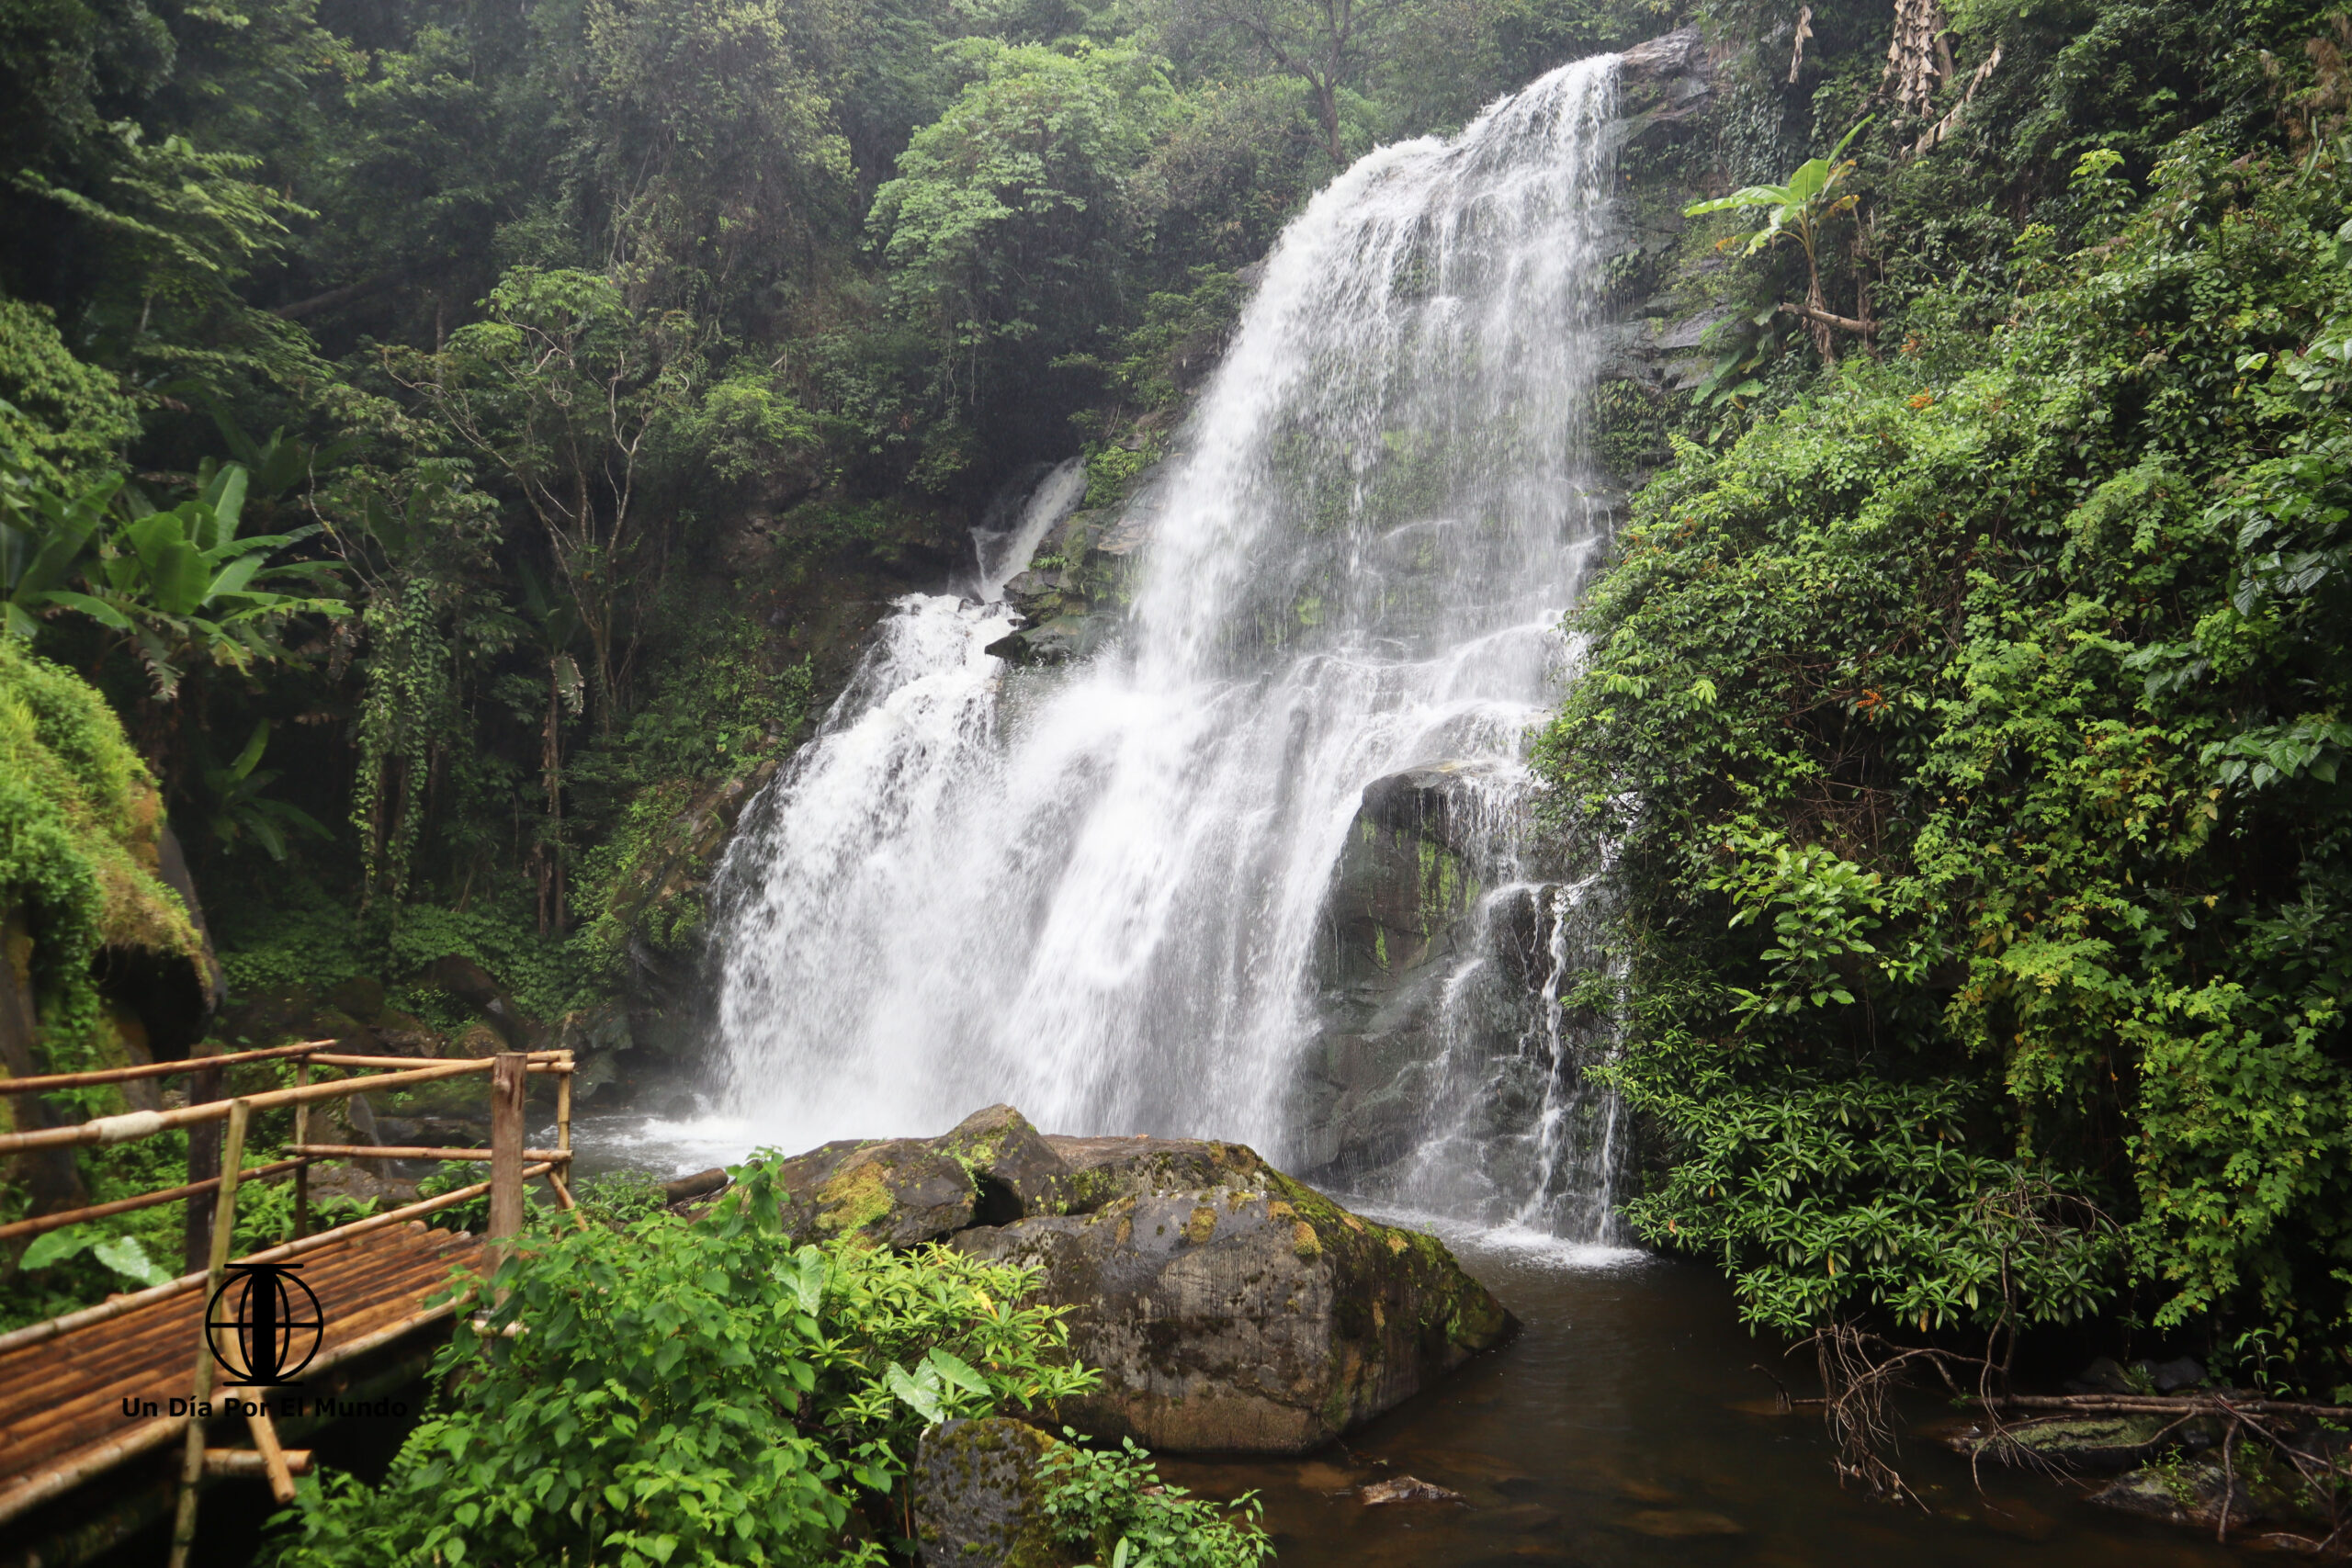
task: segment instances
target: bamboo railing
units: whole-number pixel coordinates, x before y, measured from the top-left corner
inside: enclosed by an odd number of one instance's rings
[[[564,1211],[577,1212],[566,1178],[571,1159],[571,1052],[504,1052],[487,1058],[426,1060],[335,1053],[331,1040],[151,1065],[0,1080],[0,1095],[23,1094],[218,1071],[243,1063],[294,1058],[297,1082],[292,1088],[0,1135],[0,1158],[35,1150],[132,1142],[175,1128],[226,1122],[218,1175],[144,1194],[0,1225],[0,1243],[166,1202],[214,1198],[207,1267],[167,1282],[0,1336],[0,1352],[41,1342],[200,1287],[211,1303],[228,1277],[238,1189],[244,1182],[291,1174],[296,1181],[296,1236],[289,1242],[233,1260],[238,1267],[279,1262],[482,1197],[491,1198],[482,1273],[492,1275],[521,1233],[525,1182],[544,1176]],[[492,1077],[491,1147],[476,1149],[312,1144],[309,1135],[310,1109],[319,1101],[484,1072]],[[324,1157],[488,1162],[490,1179],[311,1235],[309,1230],[308,1174],[311,1164]],[[170,1554],[171,1568],[185,1568],[195,1536],[198,1487],[206,1475],[262,1475],[281,1505],[294,1500],[293,1475],[308,1471],[309,1452],[282,1449],[264,1401],[245,1403],[253,1450],[206,1449],[202,1419],[188,1418]],[[288,1106],[295,1110],[294,1136],[285,1157],[247,1170],[243,1162],[251,1119],[256,1112]],[[557,1077],[556,1147],[525,1148],[526,1078],[535,1072]],[[205,1407],[211,1393],[217,1344],[214,1327],[200,1325],[194,1360],[192,1409]],[[41,1495],[54,1495],[117,1463],[125,1454],[96,1451],[42,1481]],[[446,1307],[412,1314],[368,1337],[383,1343],[447,1312]],[[363,1072],[368,1075],[313,1084],[309,1077],[315,1066]]]

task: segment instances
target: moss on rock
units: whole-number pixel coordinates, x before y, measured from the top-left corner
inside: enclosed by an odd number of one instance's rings
[[[187,906],[160,876],[164,815],[154,782],[99,694],[74,672],[29,654],[13,638],[0,637],[0,909],[12,934],[8,982],[29,991],[38,1025],[33,1069],[53,1071],[80,1067],[95,1043],[101,1011],[90,964],[103,947],[177,960],[202,973],[204,944]]]

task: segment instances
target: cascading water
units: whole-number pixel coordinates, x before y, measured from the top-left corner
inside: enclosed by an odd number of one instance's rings
[[[760,1141],[797,1147],[831,1136],[935,1132],[980,1104],[1009,1100],[1050,1130],[1214,1135],[1252,1142],[1274,1157],[1317,1163],[1297,1084],[1329,1015],[1321,978],[1328,899],[1370,783],[1442,758],[1483,802],[1464,858],[1483,881],[1462,951],[1523,926],[1524,974],[1476,955],[1458,964],[1438,1008],[1453,1038],[1421,1071],[1426,1106],[1382,1180],[1398,1200],[1598,1233],[1606,1208],[1601,1105],[1580,1090],[1556,993],[1572,964],[1577,890],[1545,882],[1521,848],[1527,733],[1556,697],[1565,652],[1557,628],[1600,532],[1583,431],[1608,188],[1614,61],[1568,65],[1496,104],[1457,137],[1380,149],[1337,179],[1286,231],[1170,461],[1131,514],[1151,529],[1131,613],[1112,646],[1063,671],[1013,671],[982,650],[1014,624],[995,595],[1076,497],[1075,468],[1058,471],[1015,525],[981,539],[979,599],[902,599],[825,724],[749,818],[718,877],[725,1102]]]

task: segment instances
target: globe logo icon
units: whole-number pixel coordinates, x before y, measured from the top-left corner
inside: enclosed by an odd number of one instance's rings
[[[207,1311],[208,1343],[217,1362],[236,1381],[230,1386],[275,1386],[298,1376],[316,1354],[322,1337],[323,1313],[314,1293],[295,1274],[296,1265],[254,1264],[232,1266],[235,1271],[212,1297]]]

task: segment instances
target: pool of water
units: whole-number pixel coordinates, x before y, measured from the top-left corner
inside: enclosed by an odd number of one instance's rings
[[[1447,1236],[1464,1264],[1502,1299],[1525,1325],[1519,1338],[1318,1454],[1289,1462],[1162,1460],[1162,1474],[1206,1497],[1258,1490],[1284,1568],[1498,1568],[1504,1564],[1573,1564],[1589,1568],[1836,1568],[1866,1563],[1917,1568],[2179,1568],[2234,1561],[2238,1553],[2196,1535],[2115,1515],[2048,1479],[1989,1472],[1980,1494],[1962,1459],[1913,1438],[1897,1463],[1928,1506],[1891,1505],[1838,1483],[1817,1414],[1779,1414],[1764,1364],[1803,1393],[1804,1367],[1781,1364],[1779,1345],[1751,1337],[1736,1322],[1728,1287],[1709,1269],[1638,1252],[1570,1247],[1532,1235],[1454,1233]],[[1354,1488],[1405,1473],[1462,1494],[1461,1503],[1364,1506]]]
[[[1387,1221],[1439,1230],[1468,1269],[1495,1292],[1524,1325],[1513,1342],[1317,1454],[1294,1461],[1159,1459],[1163,1476],[1206,1497],[1258,1492],[1283,1568],[1502,1568],[1506,1563],[1618,1568],[1843,1568],[1860,1563],[1917,1568],[2185,1568],[2234,1562],[2240,1553],[2203,1537],[2099,1509],[2059,1482],[1988,1466],[1980,1491],[1964,1460],[1915,1437],[1906,1439],[1897,1465],[1927,1506],[1884,1504],[1856,1485],[1841,1489],[1817,1413],[1777,1413],[1771,1371],[1803,1393],[1810,1365],[1740,1327],[1727,1285],[1706,1267],[1630,1249],[1572,1246],[1533,1232],[1463,1231],[1419,1216],[1365,1211]],[[735,1123],[609,1115],[582,1121],[582,1173],[631,1168],[666,1177],[742,1159],[752,1140]],[[1363,1505],[1361,1485],[1408,1474],[1460,1494],[1460,1503]]]

